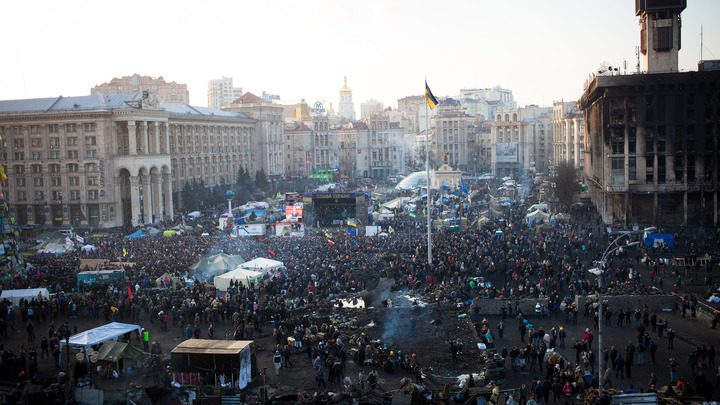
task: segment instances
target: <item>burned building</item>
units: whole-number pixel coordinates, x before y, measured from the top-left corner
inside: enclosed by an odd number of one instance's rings
[[[585,117],[585,161],[584,174],[593,200],[606,224],[639,225],[669,224],[718,227],[718,126],[720,122],[720,70],[700,69],[694,72],[677,72],[677,52],[680,46],[680,11],[686,7],[684,1],[678,1],[677,7],[669,7],[665,2],[637,1],[636,11],[643,21],[641,51],[646,55],[644,72],[631,75],[614,75],[601,72],[590,81],[578,104]],[[655,8],[653,3],[663,3]]]

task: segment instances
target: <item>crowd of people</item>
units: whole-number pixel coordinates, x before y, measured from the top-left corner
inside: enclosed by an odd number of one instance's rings
[[[334,297],[356,294],[364,288],[363,273],[376,271],[388,265],[379,253],[395,253],[392,266],[396,279],[395,287],[425,297],[428,302],[449,301],[469,304],[478,298],[503,299],[503,322],[515,320],[523,345],[502,347],[505,324],[494,325],[479,321],[479,311],[470,308],[480,339],[509,360],[510,370],[544,371],[545,380],[533,382],[521,397],[521,403],[547,401],[549,393],[567,395],[599,382],[591,380],[598,370],[592,330],[600,310],[609,326],[615,316],[617,326],[634,327],[638,335],[622,352],[614,347],[603,349],[603,364],[608,366],[603,384],[613,386],[613,379],[629,378],[636,357],[641,365],[647,352],[655,364],[656,341],[664,340],[672,349],[674,331],[650,308],[615,308],[589,300],[579,309],[574,297],[590,295],[596,287],[587,275],[587,266],[611,240],[598,215],[586,207],[574,210],[570,221],[556,223],[550,231],[540,232],[526,221],[522,206],[506,210],[497,226],[464,228],[458,232],[443,227],[433,234],[434,260],[430,265],[426,252],[426,229],[423,222],[400,215],[382,226],[393,231],[389,237],[353,236],[341,230],[332,232],[332,245],[324,233],[310,228],[305,237],[260,237],[232,239],[225,233],[213,229],[208,236],[200,236],[215,225],[210,217],[187,222],[187,232],[174,237],[125,238],[127,230],[85,238],[98,248],[93,251],[27,257],[28,269],[23,276],[1,282],[3,289],[48,287],[53,296],[21,301],[19,305],[0,301],[0,340],[22,324],[27,334],[27,345],[35,345],[36,335],[42,336],[41,360],[53,358],[59,368],[58,342],[72,334],[67,321],[79,317],[160,325],[161,333],[177,333],[186,338],[219,338],[216,325],[230,325],[224,338],[251,339],[265,329],[275,337],[274,363],[292,367],[290,352],[305,348],[319,386],[329,383],[373,384],[372,372],[346,381],[343,364],[351,360],[374,368],[397,369],[421,375],[420,361],[414,353],[360,336],[346,336],[341,329],[298,314],[297,310]],[[226,291],[219,291],[210,283],[170,283],[168,279],[183,280],[193,277],[188,266],[217,251],[249,258],[269,256],[285,263],[283,271],[252,289],[239,282]],[[603,290],[642,293],[655,289],[668,291],[663,284],[672,283],[675,290],[683,293],[683,281],[663,264],[647,257],[651,252],[642,247],[611,256],[604,270]],[[83,257],[134,263],[125,267],[126,278],[120,282],[96,282],[91,285],[78,284],[77,275]],[[0,376],[32,378],[37,374],[37,352],[2,347]],[[535,316],[557,318],[549,331],[527,325],[531,313],[522,313],[517,301],[529,297],[539,302]],[[589,327],[582,336],[571,337],[576,353],[574,361],[552,353],[566,345],[567,333],[563,325],[577,324],[580,315]],[[702,238],[678,233],[676,242],[690,252],[704,252],[719,242],[716,233]],[[714,346],[699,351],[709,366],[714,366]],[[651,277],[641,277],[640,266],[651,270]],[[457,341],[451,342],[453,357],[457,352]],[[707,289],[717,289],[717,283],[710,280]],[[695,377],[699,372],[690,366],[689,375]],[[288,338],[294,338],[294,347],[287,347]],[[691,311],[692,298],[688,296],[687,311]],[[320,332],[325,338],[311,340]],[[479,276],[490,282],[478,282]]]

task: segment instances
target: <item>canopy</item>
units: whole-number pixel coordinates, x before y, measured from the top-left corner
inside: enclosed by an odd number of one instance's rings
[[[139,238],[144,237],[147,235],[141,230],[139,230],[129,235],[125,236],[125,238],[129,238],[130,239],[135,238]]]
[[[242,268],[237,269],[221,275],[214,278],[213,282],[216,288],[221,291],[227,291],[229,288],[231,280],[239,281],[249,287],[250,283],[254,283],[256,287],[261,280],[264,274],[262,272],[250,270]]]
[[[554,218],[558,220],[568,220],[571,218],[570,215],[562,213],[557,213]]]
[[[279,261],[274,260],[265,258],[257,258],[250,261],[243,263],[240,267],[245,269],[254,270],[266,274],[272,270],[276,270],[284,267],[284,263]]]
[[[382,207],[390,210],[394,209],[398,209],[402,207],[403,203],[403,198],[397,198],[383,204]]]
[[[190,268],[193,272],[193,277],[208,282],[212,281],[213,277],[235,269],[245,261],[238,255],[230,255],[223,253],[218,253],[218,254],[202,259],[190,266]]]
[[[543,220],[547,220],[549,217],[551,215],[540,210],[536,210],[526,215],[526,218],[531,219],[537,221]]]
[[[120,360],[125,358],[134,359],[141,355],[142,351],[127,343],[112,341],[105,341],[98,350],[98,359],[102,361],[118,362]]]
[[[32,289],[3,290],[0,296],[0,300],[5,299],[12,301],[13,305],[18,305],[21,299],[24,298],[28,301],[31,301],[34,297],[36,300],[40,294],[44,298],[49,298],[49,291],[45,288],[34,288]]]
[[[171,366],[176,375],[189,372],[194,373],[201,372],[214,371],[219,375],[223,375],[232,382],[235,387],[242,389],[246,387],[258,373],[254,341],[240,340],[224,340],[188,339],[178,344],[171,352]],[[190,384],[189,380],[186,384]]]
[[[141,327],[137,325],[113,322],[108,324],[79,333],[70,337],[69,342],[70,346],[82,347],[86,348],[98,344],[102,343],[108,340],[116,340],[118,337],[135,330],[139,333],[142,331]],[[64,340],[60,340],[60,351],[67,342]]]
[[[96,250],[97,248],[93,245],[87,244],[89,245],[82,246],[81,250],[84,252],[88,252]]]
[[[72,245],[63,244],[57,243],[49,243],[42,248],[37,251],[40,253],[61,254],[67,251],[72,249]]]

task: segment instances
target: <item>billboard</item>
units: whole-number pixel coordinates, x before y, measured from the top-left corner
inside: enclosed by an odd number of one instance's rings
[[[302,204],[297,204],[297,203],[294,205],[290,205],[286,206],[286,218],[297,220],[297,219],[302,218],[302,208],[303,210]]]
[[[513,163],[518,161],[518,142],[506,142],[504,143],[496,143],[496,162],[511,162]]]

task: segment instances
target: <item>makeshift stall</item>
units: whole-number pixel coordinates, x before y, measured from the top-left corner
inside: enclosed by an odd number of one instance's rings
[[[117,340],[118,337],[136,330],[140,333],[143,329],[137,325],[114,322],[108,324],[98,327],[70,336],[69,341],[69,345],[77,347],[86,348],[102,343],[109,340]],[[60,340],[60,350],[62,351],[64,346],[68,343],[66,340]]]
[[[13,305],[18,305],[21,299],[24,298],[28,301],[31,301],[33,298],[37,300],[41,297],[44,298],[49,298],[49,291],[45,288],[35,288],[33,289],[26,289],[8,290],[4,290],[0,296],[0,300],[7,299],[12,301]]]
[[[252,284],[257,288],[258,284],[263,278],[264,274],[260,272],[241,268],[235,270],[215,277],[213,282],[216,288],[221,291],[227,291],[231,280],[242,283],[248,287]]]
[[[127,343],[112,341],[112,340],[103,342],[98,351],[98,360],[97,365],[100,366],[100,375],[103,376],[111,375],[114,371],[119,375],[129,366],[131,362],[126,362],[125,359],[131,360],[135,359],[143,354],[141,350]]]
[[[177,345],[171,352],[171,367],[173,374],[173,380],[184,385],[197,385],[201,373],[214,373],[214,385],[220,385],[219,381],[223,380],[231,384],[236,388],[243,389],[258,375],[254,341],[248,340],[226,340],[188,339]]]
[[[274,260],[265,258],[256,258],[252,260],[244,263],[239,266],[241,268],[255,271],[260,272],[264,274],[273,274],[280,269],[284,267],[284,263],[279,261]]]

